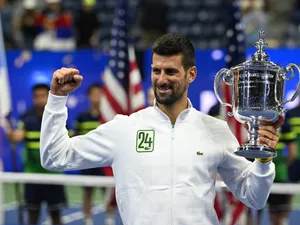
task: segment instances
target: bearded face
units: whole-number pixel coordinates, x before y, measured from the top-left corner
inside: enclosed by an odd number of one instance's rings
[[[187,74],[184,69],[182,63],[182,55],[168,56],[162,56],[154,54],[153,56],[152,73],[152,84],[154,92],[155,97],[157,102],[164,105],[171,105],[175,103],[182,98],[187,91],[188,87]]]

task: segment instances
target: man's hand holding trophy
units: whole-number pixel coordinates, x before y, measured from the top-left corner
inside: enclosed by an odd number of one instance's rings
[[[269,57],[264,51],[264,47],[267,45],[264,39],[264,31],[259,32],[259,39],[255,44],[257,51],[252,55],[251,59],[229,69],[222,68],[215,76],[214,85],[214,90],[217,98],[221,105],[231,107],[232,111],[229,115],[234,117],[237,121],[247,124],[248,130],[249,141],[238,148],[235,154],[249,158],[260,158],[262,161],[276,157],[277,154],[272,143],[267,142],[261,135],[260,128],[266,125],[272,125],[275,129],[283,124],[283,113],[285,112],[284,105],[289,102],[294,101],[300,92],[300,86],[298,81],[297,89],[291,98],[286,100],[283,99],[284,95],[285,82],[294,78],[297,69],[300,75],[300,68],[298,65],[291,63],[285,68],[273,62],[269,61]],[[232,86],[232,103],[224,103],[219,94],[219,85],[221,77],[226,85]]]

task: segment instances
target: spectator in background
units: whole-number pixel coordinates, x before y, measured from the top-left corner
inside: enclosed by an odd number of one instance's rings
[[[296,140],[296,133],[292,132],[291,128],[288,123],[287,119],[285,123],[280,129],[279,127],[280,131],[279,141],[275,148],[277,152],[277,156],[273,160],[276,166],[275,168],[276,174],[274,182],[282,183],[289,182],[288,173],[288,167],[293,163],[297,156],[297,148],[295,140]],[[270,221],[272,225],[283,225],[287,224],[288,216],[291,209],[291,204],[292,196],[288,194],[274,194],[270,193],[268,200],[270,217]],[[285,152],[285,148],[287,149],[287,153]]]
[[[141,14],[142,18],[141,18],[142,40],[142,48],[150,48],[153,44],[156,39],[167,32],[168,20],[167,21],[168,11],[168,7],[164,0],[145,0],[141,2]]]
[[[209,109],[208,114],[209,115],[215,117],[219,119],[221,118],[220,115],[220,103],[218,102],[215,104]]]
[[[15,46],[15,42],[13,36],[13,21],[12,8],[10,4],[9,5],[8,0],[1,0],[0,2],[0,6],[1,22],[3,35],[4,43],[6,48],[14,48]]]
[[[292,131],[296,134],[297,152],[297,159],[292,162],[289,167],[289,180],[293,182],[299,182],[300,180],[300,102],[296,107],[291,109],[286,112],[286,120],[291,127]]]
[[[33,49],[33,42],[36,37],[38,33],[37,20],[37,13],[35,9],[37,4],[36,5],[36,0],[24,0],[23,5],[24,10],[19,22],[18,22],[17,26],[18,26],[21,32],[22,36],[22,46],[20,47],[27,49]]]
[[[83,135],[87,133],[92,130],[96,129],[100,124],[101,117],[100,108],[100,101],[103,91],[102,87],[98,84],[93,84],[89,86],[87,94],[88,94],[88,98],[90,107],[87,111],[80,113],[76,120],[75,125],[75,135]],[[93,225],[92,216],[92,200],[94,188],[92,187],[84,187],[83,207],[83,211],[85,219],[85,225]],[[105,225],[115,225],[114,213],[116,206],[111,199],[107,199],[108,204],[106,208],[106,214]],[[102,167],[100,168],[93,168],[80,171],[84,175],[98,176],[102,176],[106,175],[106,169]],[[111,188],[104,190],[108,193],[107,196],[110,197],[113,195]]]
[[[300,5],[300,1],[294,1],[293,8],[294,9],[290,12],[291,14],[289,20],[289,21],[286,32],[286,45],[289,47],[298,47],[300,44]]]
[[[96,3],[96,0],[83,0],[82,5],[83,3],[83,7],[79,14],[75,24],[76,30],[76,42],[77,48],[89,48],[96,47],[99,43],[99,23],[97,19],[97,16],[94,10],[94,7]]]
[[[262,0],[245,0],[247,1],[243,1],[242,10],[243,10],[242,23],[244,28],[245,36],[245,42],[246,46],[252,46],[256,42],[258,37],[259,31],[264,30],[265,32],[266,28],[266,14],[263,9],[264,9],[264,1]]]
[[[40,30],[40,32],[34,42],[34,46],[36,50],[53,50],[51,51],[59,50],[57,51],[64,50],[71,50],[75,49],[75,41],[73,31],[73,19],[72,15],[68,12],[64,10],[61,4],[61,0],[46,0],[47,6],[45,10],[38,16],[38,23]]]
[[[22,116],[18,124],[18,129],[14,130],[8,130],[7,135],[9,141],[15,143],[24,141],[25,145],[24,173],[40,173],[45,174],[58,173],[44,169],[41,165],[39,147],[41,123],[45,105],[46,105],[49,91],[48,85],[44,84],[37,84],[32,89],[34,106]],[[29,184],[25,184],[24,192],[25,206],[28,212],[28,224],[32,225],[35,224],[39,224],[40,211],[42,203],[47,202],[48,210],[53,224],[58,225],[62,224],[61,217],[61,210],[64,205],[66,205],[66,199],[64,189],[62,185]]]

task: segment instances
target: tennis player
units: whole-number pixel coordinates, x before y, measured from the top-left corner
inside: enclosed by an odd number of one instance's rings
[[[44,167],[51,170],[64,170],[83,169],[102,166],[112,166],[115,177],[117,203],[122,220],[125,225],[155,225],[178,224],[182,225],[199,224],[214,225],[219,224],[214,208],[216,174],[219,173],[228,187],[236,197],[248,206],[257,210],[265,206],[275,174],[274,165],[271,159],[264,160],[258,159],[251,162],[234,154],[239,145],[236,139],[225,122],[207,115],[196,110],[188,98],[188,87],[196,79],[195,52],[194,47],[186,37],[176,34],[168,34],[159,38],[152,47],[152,84],[156,100],[154,105],[129,116],[118,115],[111,121],[101,126],[85,135],[69,138],[65,125],[68,116],[66,104],[68,94],[72,92],[79,87],[83,79],[78,70],[70,68],[62,68],[54,72],[49,96],[43,117],[41,132],[41,162]],[[277,127],[283,123],[282,117],[279,122],[259,127],[259,142],[274,148],[278,142]]]

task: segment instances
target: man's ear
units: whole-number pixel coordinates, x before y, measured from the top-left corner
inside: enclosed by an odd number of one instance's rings
[[[197,70],[195,66],[191,67],[190,67],[187,73],[187,77],[188,83],[192,83],[196,78],[197,72]]]

